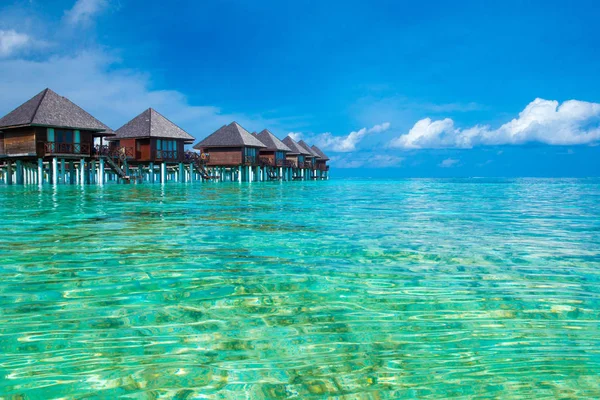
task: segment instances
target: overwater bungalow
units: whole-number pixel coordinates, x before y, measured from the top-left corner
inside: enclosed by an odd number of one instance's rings
[[[308,156],[312,156],[311,152],[305,149],[289,136],[288,136],[281,141],[293,151],[286,155],[287,160],[293,163],[295,166],[293,179],[299,180],[303,180],[308,178],[306,158]]]
[[[117,149],[122,153],[124,165],[128,176],[132,171],[136,177],[144,181],[155,182],[157,176],[160,176],[160,183],[172,180],[181,181],[190,181],[199,171],[195,171],[195,166],[191,164],[185,152],[185,145],[193,143],[195,138],[152,108],[149,108],[115,131],[115,136],[109,139],[111,143],[109,149],[114,153]],[[155,171],[155,166],[160,166],[159,171]]]
[[[201,152],[185,151],[185,146],[193,143],[194,137],[150,107],[115,132],[74,103],[49,89],[45,89],[0,119],[0,182],[7,184],[75,183],[80,184],[95,183],[102,184],[109,179],[119,182],[155,182],[209,180],[248,182],[256,181],[304,179],[327,176],[327,158],[317,147],[311,148],[303,141],[296,142],[289,136],[282,141],[266,129],[254,135],[235,122],[223,126],[193,147]]]
[[[244,182],[260,180],[263,175],[259,155],[260,150],[266,148],[264,144],[236,122],[233,122],[228,125],[223,126],[207,137],[203,140],[196,144],[193,148],[201,152],[201,157],[205,159],[207,168],[213,176],[217,176],[219,180]]]
[[[329,160],[328,156],[319,148],[315,145],[311,146],[311,150],[319,156],[316,160],[316,174],[319,179],[327,179],[328,177],[329,166],[326,164]]]
[[[305,155],[305,164],[307,171],[309,175],[309,179],[314,179],[315,177],[314,172],[316,168],[316,160],[319,156],[304,140],[298,141],[298,145],[309,153],[308,155]]]
[[[102,160],[98,160],[95,153],[95,140],[114,135],[112,130],[73,102],[49,89],[45,89],[0,119],[0,179],[5,183],[11,184],[40,183],[46,182],[59,183],[92,183],[104,175],[104,164]]]
[[[259,161],[263,167],[262,172],[268,176],[262,178],[265,180],[270,179],[291,180],[292,164],[286,158],[286,154],[292,152],[292,150],[268,130],[266,129],[257,134],[255,133],[252,134],[263,143],[266,147],[259,150]]]

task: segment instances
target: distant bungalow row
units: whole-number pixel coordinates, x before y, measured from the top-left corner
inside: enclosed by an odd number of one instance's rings
[[[282,141],[266,129],[258,133],[250,133],[236,122],[223,126],[194,146],[195,151],[186,151],[185,146],[193,143],[195,138],[150,107],[120,128],[114,131],[72,102],[49,89],[46,89],[0,119],[0,182],[7,184],[75,183],[80,184],[114,182],[162,182],[230,181],[245,182],[279,180],[300,180],[329,179],[328,157],[316,146],[310,146],[302,140],[297,142],[288,136]]]

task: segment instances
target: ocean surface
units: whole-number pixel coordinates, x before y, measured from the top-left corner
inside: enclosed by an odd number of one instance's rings
[[[102,398],[167,399],[230,399],[305,398],[374,399],[417,398],[600,398],[600,179],[410,179],[402,180],[334,180],[318,182],[76,186],[0,186],[0,399]]]

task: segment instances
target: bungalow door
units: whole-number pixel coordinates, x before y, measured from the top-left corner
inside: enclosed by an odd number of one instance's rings
[[[54,143],[54,152],[61,154],[71,154],[75,153],[74,138],[74,131],[70,130],[65,130],[55,129],[53,133],[53,138],[49,137],[49,141]]]

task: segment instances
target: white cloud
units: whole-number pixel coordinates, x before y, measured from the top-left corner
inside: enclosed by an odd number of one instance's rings
[[[95,15],[99,14],[102,11],[108,6],[108,0],[77,0],[74,5],[70,10],[65,11],[65,16],[68,21],[73,25],[89,23]]]
[[[538,98],[529,104],[520,112],[518,117],[494,130],[487,126],[476,125],[467,129],[456,128],[453,120],[448,118],[434,121],[429,118],[422,119],[415,124],[409,132],[394,139],[390,143],[390,147],[407,149],[426,148],[469,148],[480,145],[492,145],[519,144],[534,142],[556,145],[590,144],[600,140],[600,104],[574,100],[565,101],[560,105],[558,101],[546,100]]]
[[[300,132],[289,132],[287,136],[290,136],[294,141],[298,141],[303,139],[304,137],[304,135]]]
[[[450,168],[454,166],[459,163],[460,160],[456,159],[449,158],[444,160],[439,164],[440,167],[445,168]]]
[[[0,30],[0,57],[6,57],[25,47],[31,42],[31,38],[26,34],[20,33],[13,30]]]
[[[280,121],[275,118],[266,118],[260,115],[250,115],[234,113],[227,113],[217,107],[209,105],[191,105],[183,93],[172,90],[152,90],[150,76],[140,71],[121,68],[118,60],[107,53],[97,50],[88,50],[77,54],[66,56],[53,56],[43,60],[8,59],[0,60],[0,76],[5,78],[0,80],[0,115],[4,115],[48,86],[58,93],[69,98],[103,122],[116,129],[147,108],[151,106],[199,139],[204,137],[223,125],[235,120],[252,131],[269,127],[274,129],[282,127]]]
[[[369,152],[363,152],[361,153],[343,154],[331,156],[330,164],[337,168],[358,168],[362,167],[375,168],[380,168],[399,167],[404,160],[404,158],[393,154],[380,154]]]
[[[376,125],[370,128],[363,128],[357,131],[354,131],[345,136],[335,136],[329,132],[324,133],[314,136],[312,139],[315,144],[324,150],[330,150],[336,152],[351,152],[356,150],[358,145],[362,140],[366,136],[373,133],[380,133],[385,131],[390,128],[390,123],[384,121],[384,123]]]
[[[405,158],[399,156],[384,154],[376,154],[369,161],[372,165],[380,168],[391,167],[399,166]]]

